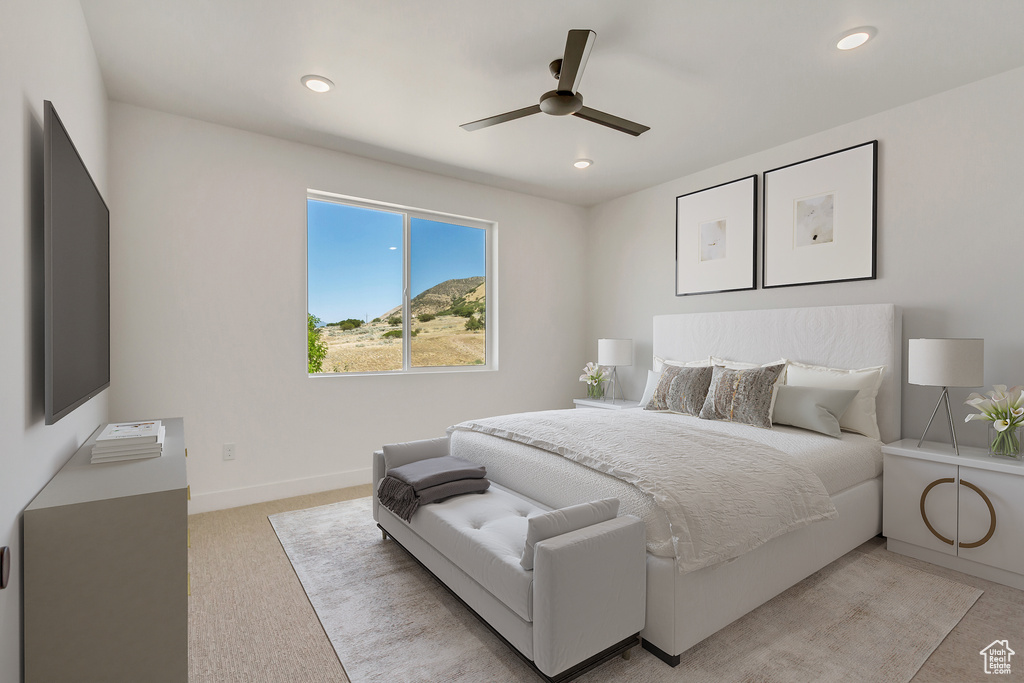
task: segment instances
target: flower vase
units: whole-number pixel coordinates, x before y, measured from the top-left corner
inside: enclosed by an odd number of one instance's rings
[[[587,397],[599,399],[604,397],[605,391],[604,382],[599,382],[595,384],[587,384]]]
[[[990,422],[988,427],[989,445],[989,451],[991,455],[1022,459],[1021,444],[1021,427],[1017,426],[1011,427],[1001,431],[996,430],[994,423]]]

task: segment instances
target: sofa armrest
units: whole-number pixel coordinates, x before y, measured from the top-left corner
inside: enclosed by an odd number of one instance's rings
[[[642,630],[645,623],[646,595],[646,545],[644,524],[639,518],[626,515],[542,541],[536,545],[533,592],[534,663],[547,676],[554,676]]]
[[[376,493],[378,487],[381,480],[385,475],[386,470],[383,451],[378,450],[373,452],[372,477],[372,484],[373,488],[372,501],[372,512],[374,521],[379,522],[379,516],[378,512],[379,506],[379,502]]]
[[[414,462],[430,458],[445,456],[449,454],[449,440],[446,436],[436,438],[384,445],[382,449],[385,464],[388,469],[397,467]]]
[[[438,438],[385,445],[382,449],[373,453],[373,484],[374,494],[372,500],[373,519],[378,522],[378,502],[376,491],[380,481],[386,474],[388,469],[430,458],[446,456],[449,451],[449,441],[447,436]]]

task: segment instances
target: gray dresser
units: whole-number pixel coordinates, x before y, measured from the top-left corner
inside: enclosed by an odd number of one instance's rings
[[[166,430],[163,454],[157,458],[90,465],[91,448],[99,428],[26,508],[24,515],[24,666],[26,683],[145,681],[149,683],[187,681],[188,613],[187,490],[183,419],[163,419]]]

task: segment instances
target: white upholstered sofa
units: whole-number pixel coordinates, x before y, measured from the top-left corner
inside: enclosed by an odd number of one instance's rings
[[[545,678],[551,681],[566,681],[635,646],[645,621],[646,553],[644,524],[634,516],[621,516],[540,541],[534,547],[532,571],[521,566],[529,518],[551,509],[516,493],[493,484],[485,493],[459,496],[418,509],[408,524],[373,498],[373,515],[385,537],[395,540]],[[374,491],[389,469],[419,460],[448,455],[448,438],[389,445],[373,454]]]

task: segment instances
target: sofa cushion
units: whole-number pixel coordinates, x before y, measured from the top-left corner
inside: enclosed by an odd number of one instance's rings
[[[420,508],[409,524],[414,531],[525,621],[532,622],[532,592],[533,572],[523,569],[520,561],[527,534],[527,517],[548,510],[499,487],[493,486],[484,493],[459,496]]]

